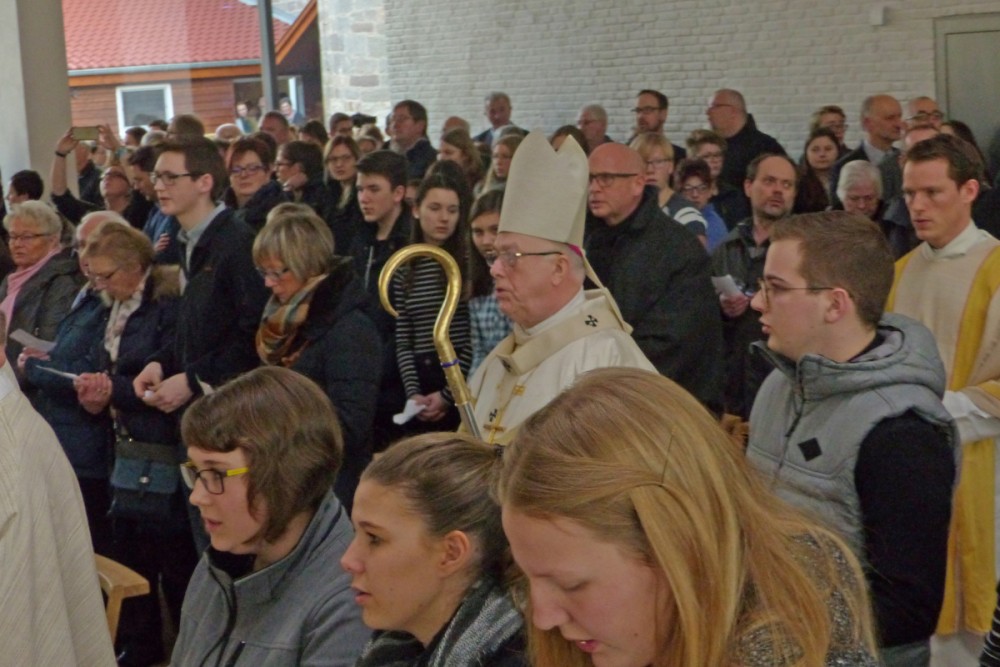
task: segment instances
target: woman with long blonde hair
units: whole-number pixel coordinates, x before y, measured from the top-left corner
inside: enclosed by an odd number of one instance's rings
[[[531,594],[526,606],[533,624],[528,631],[531,662],[535,667],[611,666],[622,667],[742,667],[876,665],[869,604],[860,567],[840,538],[813,524],[771,493],[748,466],[741,449],[722,431],[713,417],[678,385],[656,374],[630,369],[606,369],[589,373],[524,424],[506,452],[498,487],[505,531]]]

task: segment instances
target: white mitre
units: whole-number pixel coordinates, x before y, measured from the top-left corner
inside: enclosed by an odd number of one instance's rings
[[[518,147],[510,165],[498,228],[498,232],[515,232],[569,245],[571,250],[583,258],[588,278],[599,287],[603,287],[586,258],[583,249],[589,178],[589,168],[587,156],[572,136],[567,136],[557,152],[540,131],[536,130],[528,134]]]

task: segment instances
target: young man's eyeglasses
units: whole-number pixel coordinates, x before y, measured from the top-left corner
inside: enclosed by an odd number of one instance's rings
[[[764,305],[769,308],[771,305],[771,300],[774,294],[780,295],[792,291],[827,291],[835,289],[834,287],[824,286],[814,286],[792,287],[774,284],[770,284],[763,279],[759,279],[758,282],[759,291],[763,296]]]
[[[705,193],[709,189],[709,185],[701,184],[699,185],[688,185],[681,188],[681,192],[686,195],[690,196],[695,195],[699,195]]]
[[[188,172],[176,174],[169,172],[158,172],[154,171],[150,176],[151,182],[155,185],[161,181],[166,187],[171,187],[175,185],[178,179],[184,177],[188,177],[193,179],[198,177],[199,175],[192,172]]]

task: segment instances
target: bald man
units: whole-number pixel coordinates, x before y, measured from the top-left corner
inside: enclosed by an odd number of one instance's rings
[[[633,338],[658,371],[677,382],[714,411],[722,404],[722,332],[718,301],[711,283],[710,260],[694,234],[659,210],[656,187],[645,185],[645,165],[638,153],[624,145],[610,143],[597,147],[589,157],[590,182],[588,193],[589,218],[587,224],[586,253],[597,275],[614,297],[624,318],[633,328]]]
[[[896,152],[892,145],[901,137],[904,127],[902,108],[898,100],[888,94],[880,94],[867,97],[863,100],[860,113],[861,124],[864,132],[864,139],[858,147],[837,161],[831,170],[830,184],[831,196],[835,207],[842,204],[836,194],[840,171],[846,163],[857,160],[866,160],[877,166],[881,164],[886,157]]]
[[[742,193],[748,165],[758,156],[765,153],[782,155],[787,154],[782,146],[772,137],[758,130],[753,116],[748,113],[744,97],[740,92],[732,89],[721,89],[716,91],[710,99],[705,113],[712,129],[726,140],[725,160],[719,177],[724,183]]]
[[[945,117],[943,112],[939,108],[938,104],[933,98],[926,96],[919,96],[909,100],[906,105],[906,111],[905,124],[907,130],[913,129],[923,125],[931,125],[935,130],[940,130]]]

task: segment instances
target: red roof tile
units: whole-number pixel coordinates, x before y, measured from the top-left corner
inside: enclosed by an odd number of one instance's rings
[[[257,8],[235,0],[63,0],[68,69],[74,70],[260,59],[260,45]],[[287,24],[273,20],[276,43],[288,28]]]

